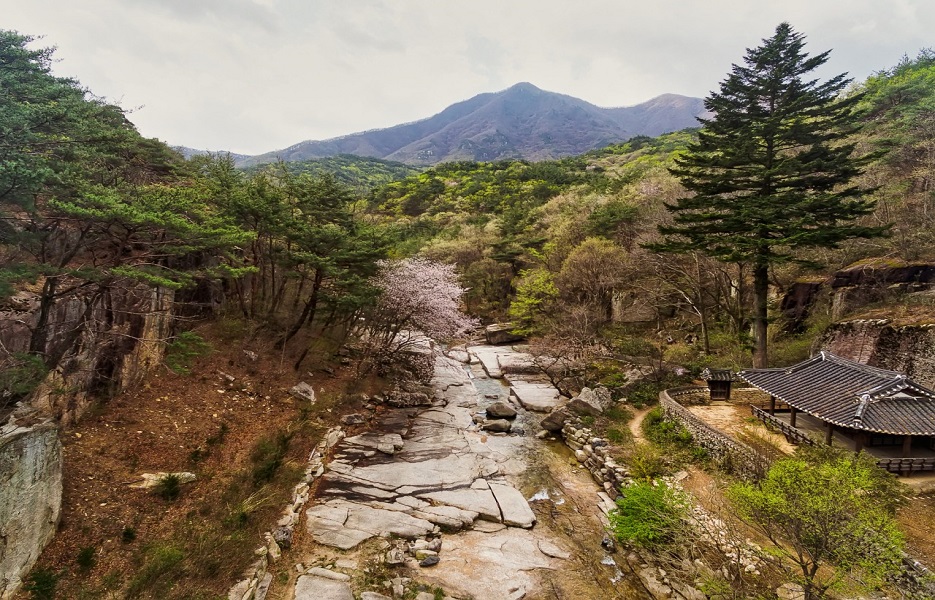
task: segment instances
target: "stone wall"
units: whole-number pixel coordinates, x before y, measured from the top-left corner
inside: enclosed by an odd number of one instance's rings
[[[739,442],[708,425],[676,401],[674,397],[685,394],[696,394],[699,388],[679,388],[661,392],[659,397],[661,406],[666,417],[677,422],[691,434],[695,443],[706,449],[711,457],[724,468],[744,478],[756,478],[762,475],[768,467],[768,461],[754,450],[745,444]]]
[[[229,600],[265,600],[271,585],[273,576],[268,570],[270,563],[277,561],[281,556],[281,551],[291,547],[295,527],[299,524],[303,510],[310,497],[310,487],[316,479],[324,473],[323,459],[346,435],[340,427],[334,427],[329,430],[310,455],[306,466],[304,479],[296,485],[293,491],[292,500],[284,509],[281,517],[273,528],[264,534],[264,544],[254,551],[259,558],[244,572],[244,578],[231,587],[228,593]]]
[[[629,472],[625,465],[619,464],[608,454],[608,440],[593,436],[592,431],[583,425],[580,418],[569,418],[562,429],[562,436],[565,444],[575,451],[576,457],[581,464],[587,468],[594,478],[603,488],[610,499],[614,501],[619,495],[619,491],[629,477]]]
[[[27,427],[8,425],[0,428],[0,599],[10,599],[37,559],[42,549],[54,536],[60,515],[62,491],[62,449],[56,425],[48,421]]]

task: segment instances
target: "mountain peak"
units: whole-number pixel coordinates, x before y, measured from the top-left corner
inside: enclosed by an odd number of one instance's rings
[[[541,92],[544,91],[532,84],[528,82],[519,82],[510,87],[505,90],[505,92]]]
[[[521,82],[499,92],[481,94],[450,106],[431,117],[393,127],[362,132],[322,141],[304,141],[285,149],[237,161],[242,165],[260,164],[278,160],[297,161],[346,154],[392,160],[409,164],[428,165],[441,162],[469,160],[486,161],[506,159],[544,160],[579,154],[640,135],[653,136],[698,125],[695,117],[705,113],[702,99],[666,95],[634,107],[602,108],[571,96],[543,90],[528,82]]]

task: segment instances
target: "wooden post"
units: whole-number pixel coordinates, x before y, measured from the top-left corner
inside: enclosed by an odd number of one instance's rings
[[[776,399],[775,397],[771,395],[770,397],[770,401],[769,414],[773,416],[775,416]]]
[[[909,435],[903,435],[902,456],[904,458],[909,458],[911,455],[912,440],[913,436]]]
[[[832,445],[834,429],[834,425],[830,422],[827,423],[827,428],[825,441],[828,446]]]
[[[855,453],[861,452],[864,447],[866,443],[866,433],[862,431],[855,434]]]
[[[796,426],[797,417],[798,411],[795,407],[791,407],[790,414],[790,423],[791,427],[795,428]]]

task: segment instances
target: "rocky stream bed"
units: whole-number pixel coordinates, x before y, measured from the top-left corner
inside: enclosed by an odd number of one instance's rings
[[[601,547],[606,533],[598,487],[562,443],[536,438],[538,418],[523,406],[549,410],[551,392],[530,378],[512,388],[494,373],[492,378],[477,357],[490,365],[491,355],[509,362],[508,349],[481,346],[472,348],[472,365],[436,353],[432,406],[389,409],[381,413],[379,424],[365,433],[344,438],[335,446],[307,506],[305,556],[286,598],[290,600],[375,600],[402,596],[419,584],[452,598],[496,600],[537,599],[630,599],[647,597],[635,576],[621,572],[614,561],[622,559]],[[517,413],[509,434],[485,431],[475,422],[492,403],[510,401]],[[424,590],[418,598],[437,597]],[[536,398],[521,403],[522,394]]]

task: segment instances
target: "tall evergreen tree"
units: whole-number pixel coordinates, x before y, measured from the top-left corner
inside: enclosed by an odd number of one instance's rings
[[[755,368],[767,365],[767,300],[769,267],[789,261],[808,263],[799,250],[811,247],[836,247],[842,240],[880,235],[883,228],[863,227],[853,220],[872,211],[873,205],[851,181],[872,157],[853,157],[854,145],[846,140],[859,127],[854,108],[857,96],[840,97],[850,80],[842,73],[822,83],[807,76],[827,61],[830,50],[812,57],[803,51],[805,38],[785,22],[760,47],[747,50],[743,65],[733,65],[730,74],[704,102],[713,117],[703,120],[698,140],[679,157],[671,171],[691,194],[666,207],[674,214],[674,225],[659,227],[665,239],[651,248],[671,252],[701,251],[721,261],[751,264],[754,280]]]

